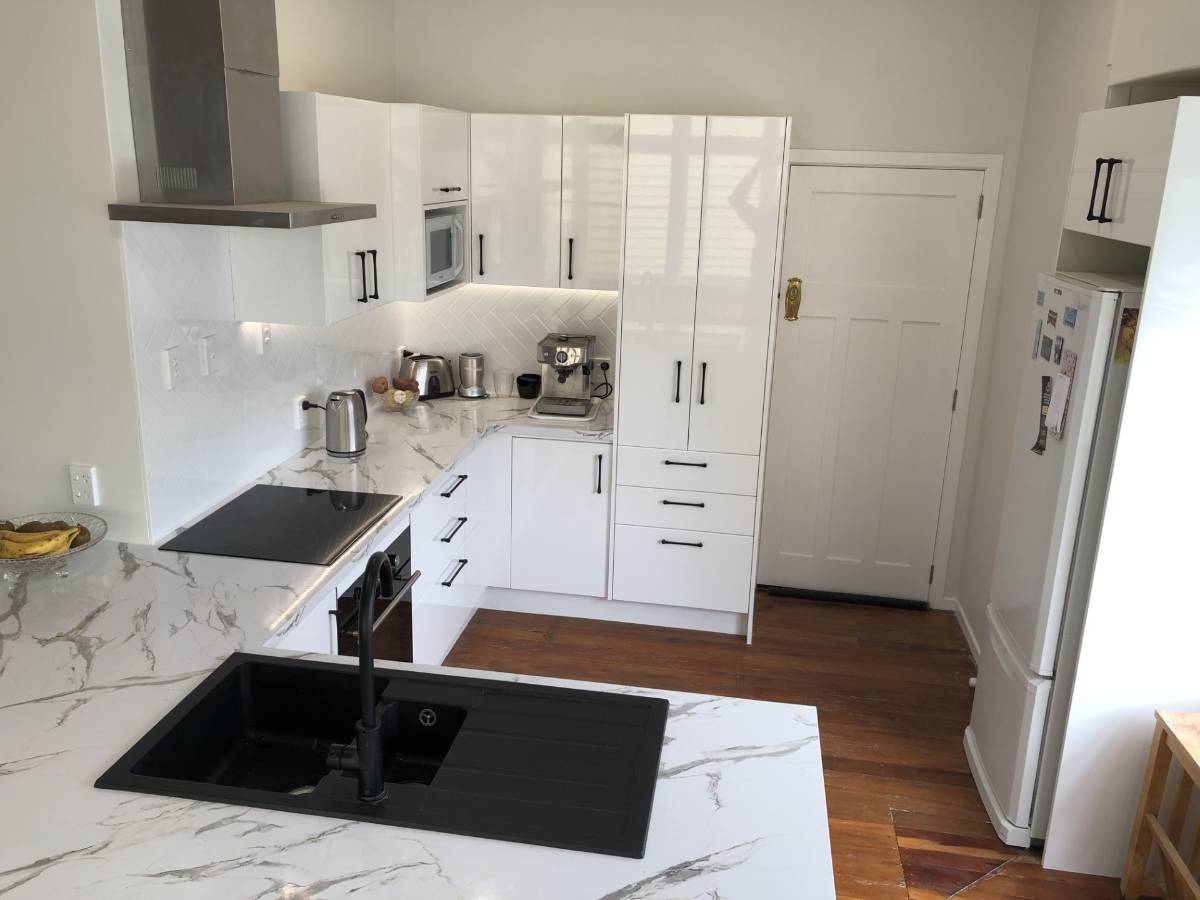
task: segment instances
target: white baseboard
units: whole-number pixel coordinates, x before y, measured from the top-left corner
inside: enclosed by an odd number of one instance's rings
[[[650,604],[644,604],[601,598],[489,587],[480,601],[480,608],[514,612],[531,613],[669,627],[745,636],[747,631],[747,615],[743,614]]]
[[[978,640],[958,598],[954,597],[943,597],[941,608],[953,611],[966,641],[969,650],[977,666],[978,665],[981,653],[981,646]]]

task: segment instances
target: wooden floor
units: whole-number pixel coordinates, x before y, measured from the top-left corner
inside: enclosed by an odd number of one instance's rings
[[[1043,871],[1035,854],[1017,852],[996,840],[969,773],[961,742],[969,714],[972,660],[952,614],[810,602],[759,595],[753,646],[737,638],[673,629],[480,610],[445,662],[449,665],[809,704],[818,709],[838,897],[871,900],[946,898],[1052,898],[1070,900],[1120,897],[1116,881]]]

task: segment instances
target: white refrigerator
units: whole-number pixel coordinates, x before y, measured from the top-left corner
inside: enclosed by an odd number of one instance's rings
[[[1054,789],[1099,530],[1142,295],[1142,285],[1125,277],[1082,273],[1042,275],[1029,301],[1032,308],[1002,516],[970,722],[963,738],[969,765],[997,834],[1006,843],[1023,848],[1044,837]]]

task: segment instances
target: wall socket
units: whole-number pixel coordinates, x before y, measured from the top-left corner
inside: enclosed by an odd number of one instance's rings
[[[216,360],[216,336],[213,334],[208,334],[200,338],[198,342],[199,369],[200,375],[206,377],[210,376]]]
[[[69,484],[73,503],[78,506],[87,506],[94,507],[99,505],[99,492],[96,466],[70,465],[68,469],[69,473]]]
[[[269,350],[271,342],[271,324],[263,323],[255,330],[254,334],[255,350],[258,355],[263,355]]]

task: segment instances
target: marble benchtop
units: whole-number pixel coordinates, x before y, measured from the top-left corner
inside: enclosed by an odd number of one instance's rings
[[[43,574],[0,583],[0,897],[330,898],[339,897],[437,898],[719,898],[833,897],[833,885],[815,709],[807,707],[611,686],[612,690],[668,697],[671,707],[646,858],[632,860],[287,813],[93,789],[94,779],[233,650],[256,650],[297,616],[322,579],[324,568],[160,552],[151,547],[107,542],[73,560],[68,579]],[[548,427],[524,418],[522,401],[424,403],[408,414],[373,414],[370,449],[362,461],[337,462],[309,450],[267,473],[263,482],[399,492],[410,500],[486,432],[497,427],[544,436]],[[610,440],[606,422],[570,436]],[[486,677],[580,686],[575,682],[471,672]],[[365,552],[366,537],[349,554]]]

